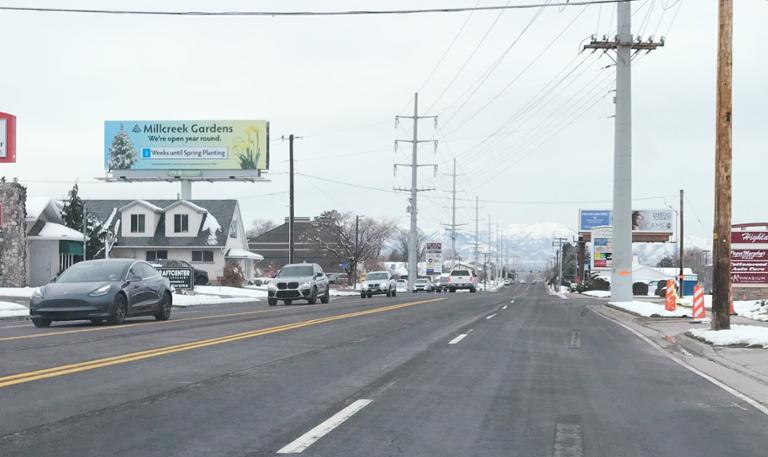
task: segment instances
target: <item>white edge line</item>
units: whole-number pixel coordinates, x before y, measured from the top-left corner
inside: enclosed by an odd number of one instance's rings
[[[505,305],[500,309],[505,310],[506,310],[508,306],[509,305]]]
[[[494,313],[486,317],[487,320],[492,318],[496,316],[496,313]]]
[[[694,373],[736,397],[746,402],[762,413],[768,416],[768,408],[759,402],[720,381],[670,354],[659,345],[638,331],[619,321],[605,316],[598,312],[594,313],[609,321],[613,322],[629,331],[642,340],[659,351],[665,356],[674,362]]]
[[[450,345],[454,345],[458,343],[468,336],[468,334],[460,334],[449,342],[448,344]]]
[[[276,454],[288,454],[301,453],[314,443],[347,420],[356,413],[372,402],[372,400],[366,399],[359,399],[349,405],[320,424],[310,430],[292,442],[279,450]]]
[[[510,302],[512,305],[515,301],[516,300],[511,300]]]

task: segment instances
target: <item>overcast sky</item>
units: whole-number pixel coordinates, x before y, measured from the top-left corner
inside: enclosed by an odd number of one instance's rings
[[[575,227],[578,208],[610,208],[612,183],[613,115],[612,90],[615,70],[609,57],[578,52],[590,35],[615,34],[615,5],[402,16],[326,17],[166,17],[0,12],[0,110],[18,115],[18,164],[0,166],[2,175],[20,177],[32,196],[63,197],[77,178],[86,198],[175,198],[179,184],[104,184],[93,179],[103,175],[103,122],[107,119],[266,119],[271,123],[270,182],[251,184],[194,184],[193,198],[239,198],[246,222],[258,218],[280,220],[288,213],[287,143],[278,139],[290,133],[304,137],[296,142],[297,172],[384,190],[410,185],[408,168],[393,176],[393,163],[411,161],[407,144],[394,153],[393,139],[411,137],[411,124],[403,121],[396,130],[393,116],[413,113],[413,92],[420,91],[420,112],[441,116],[438,130],[427,120],[418,126],[421,139],[439,139],[438,153],[425,144],[420,153],[421,162],[440,164],[436,178],[428,167],[420,171],[420,186],[438,188],[420,196],[420,225],[429,232],[450,221],[449,200],[451,161],[457,158],[459,197],[469,199],[554,202],[550,204],[481,204],[480,218],[504,224],[551,221]],[[717,14],[716,0],[640,0],[633,3],[633,32],[645,37],[668,35],[665,48],[636,59],[633,68],[633,192],[639,208],[677,207],[677,191],[685,188],[687,233],[702,239],[710,238],[713,209],[714,141]],[[737,0],[735,7],[734,80],[734,222],[766,221],[766,139],[763,124],[768,91],[764,44],[768,41],[768,1]],[[5,6],[107,7],[140,9],[237,10],[378,9],[473,5],[475,1],[183,1],[2,1]],[[374,216],[384,216],[407,225],[406,195],[353,187],[297,176],[296,216],[312,216],[331,208]],[[456,221],[471,224],[474,203],[462,202]],[[505,4],[505,0],[480,0],[481,5]],[[600,203],[555,203],[565,201],[604,201]]]

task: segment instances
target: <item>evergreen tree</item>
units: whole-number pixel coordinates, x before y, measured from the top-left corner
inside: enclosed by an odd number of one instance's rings
[[[68,193],[68,197],[64,204],[61,213],[64,225],[79,232],[83,233],[83,215],[86,210],[85,202],[79,196],[79,189],[76,183]],[[101,234],[102,230],[102,223],[91,213],[87,213],[86,228],[87,246],[86,259],[104,258],[103,250],[104,244]]]
[[[120,132],[117,133],[113,139],[110,148],[109,170],[122,169],[129,169],[137,160],[137,152],[128,135],[121,126]]]

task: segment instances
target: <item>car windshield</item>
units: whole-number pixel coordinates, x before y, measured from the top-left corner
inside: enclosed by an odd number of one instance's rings
[[[310,265],[302,266],[287,266],[282,269],[279,273],[277,277],[307,277],[313,275],[313,267]]]
[[[387,274],[385,273],[372,273],[367,276],[368,281],[369,280],[382,280],[387,279]]]
[[[91,282],[116,281],[123,279],[127,268],[127,264],[120,262],[82,262],[74,265],[67,269],[57,278],[56,282],[63,283]]]
[[[416,282],[417,283],[421,284],[426,283],[429,281],[425,279],[417,279]]]

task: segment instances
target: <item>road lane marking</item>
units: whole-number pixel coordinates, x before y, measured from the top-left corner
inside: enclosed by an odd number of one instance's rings
[[[468,334],[460,334],[449,342],[448,344],[450,345],[454,345],[458,343],[468,336]]]
[[[509,305],[505,305],[500,309],[505,310],[506,310],[508,306]]]
[[[435,298],[387,306],[291,323],[262,329],[238,333],[225,336],[147,350],[50,368],[0,377],[0,388],[28,382],[91,370],[160,356],[195,349],[238,341],[275,333],[312,326],[335,321],[385,312],[391,311],[421,304],[439,302],[445,298]]]
[[[515,302],[515,300],[511,300],[510,303],[510,304],[514,304]]]
[[[581,349],[581,337],[580,330],[579,330],[573,329],[575,330],[572,330],[569,346],[570,349]]]
[[[496,316],[498,314],[494,313],[486,317],[486,320],[488,320]]]
[[[343,409],[325,421],[310,430],[289,444],[277,451],[277,454],[293,454],[302,452],[321,438],[329,433],[372,402],[372,400],[366,399],[359,399]]]
[[[679,359],[668,352],[658,344],[638,331],[627,325],[617,320],[595,311],[597,315],[624,328],[660,352],[665,356],[682,367],[701,377],[747,403],[762,413],[768,416],[768,408],[759,402],[707,374],[684,361]]]
[[[582,429],[580,425],[576,424],[569,424],[557,423],[556,426],[552,457],[584,457],[583,448]]]

